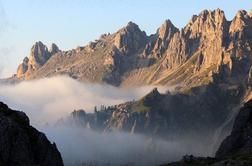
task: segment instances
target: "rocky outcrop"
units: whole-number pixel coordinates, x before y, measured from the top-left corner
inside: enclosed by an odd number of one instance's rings
[[[216,154],[216,158],[231,157],[237,155],[247,155],[252,154],[252,100],[251,100],[246,103],[245,103],[243,108],[241,108],[240,112],[236,118],[232,131],[230,136],[229,136],[223,141]]]
[[[55,54],[61,51],[55,43],[54,42],[51,46],[49,51],[51,55]]]
[[[17,73],[17,77],[19,78],[23,77],[25,73],[26,73],[28,69],[28,64],[29,60],[26,56],[23,60],[23,62],[18,66]]]
[[[133,22],[129,22],[126,27],[123,28],[118,31],[115,35],[114,41],[114,45],[124,54],[125,54],[131,55],[142,50],[138,50],[140,49],[144,46],[147,40],[147,38],[146,33],[140,30],[138,26],[134,23]]]
[[[165,20],[165,21],[157,31],[158,32],[154,35],[155,37],[154,42],[152,50],[149,50],[148,53],[151,53],[154,57],[159,58],[160,58],[167,49],[169,45],[175,34],[179,32],[179,30],[174,26],[170,20]],[[150,43],[148,46],[151,45]],[[151,48],[146,47],[149,49]]]
[[[29,58],[29,67],[35,70],[42,66],[51,56],[51,55],[48,49],[43,43],[39,41],[38,43],[37,41],[31,49],[30,55]]]
[[[41,41],[37,42],[32,46],[29,57],[25,57],[23,61],[24,62],[20,64],[17,70],[17,74],[16,76],[17,78],[21,78],[26,77],[24,78],[29,79],[31,74],[36,71],[46,63],[52,55],[57,53],[60,52],[60,51],[57,45],[53,43],[49,51],[47,47],[41,42],[39,42]]]
[[[44,134],[38,131],[29,124],[29,118],[22,112],[12,110],[6,105],[0,102],[0,124],[1,122],[0,129],[0,145],[1,143],[0,152],[0,166],[32,166],[36,165],[45,166],[63,166],[63,162],[60,154],[57,148],[55,143],[51,144]]]

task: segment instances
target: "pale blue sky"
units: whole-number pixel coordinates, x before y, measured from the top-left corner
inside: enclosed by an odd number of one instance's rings
[[[65,50],[77,47],[79,45],[84,45],[88,42],[97,38],[102,34],[108,32],[112,33],[121,27],[127,24],[127,22],[132,21],[138,24],[142,30],[145,30],[148,34],[155,33],[156,29],[162,24],[165,19],[170,19],[177,27],[182,28],[189,20],[193,14],[197,14],[204,9],[214,9],[219,8],[225,11],[226,17],[230,20],[238,10],[243,9],[250,11],[252,8],[252,0],[163,0],[0,0],[0,76],[5,76],[15,71],[18,64],[25,56],[28,56],[29,51],[33,43],[40,40],[46,44],[55,43],[62,49]]]

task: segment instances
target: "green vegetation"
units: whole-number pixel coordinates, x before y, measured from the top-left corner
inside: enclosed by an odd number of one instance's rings
[[[132,105],[132,107],[131,108],[133,112],[145,113],[146,112],[150,111],[150,107],[145,106],[143,100],[141,100],[136,102]]]

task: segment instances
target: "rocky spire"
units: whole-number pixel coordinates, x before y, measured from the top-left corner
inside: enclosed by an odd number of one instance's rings
[[[16,76],[18,77],[16,78],[20,78],[24,76],[28,78],[32,73],[33,72],[45,64],[50,57],[54,54],[60,51],[56,44],[52,44],[50,51],[49,51],[46,45],[45,45],[40,41],[38,42],[37,42],[32,46],[29,57],[25,57],[23,61],[18,67]]]
[[[246,12],[248,11],[243,10],[239,10],[241,11],[238,11],[236,15],[232,21],[231,23],[229,32],[232,34],[234,34],[236,32],[242,31],[247,25],[251,23],[251,19],[248,13]]]
[[[167,20],[165,20],[165,21],[158,30],[159,39],[160,38],[164,40],[167,38],[169,38],[172,33],[173,32],[177,32],[178,30],[172,23],[169,19]]]
[[[54,43],[52,43],[52,44],[49,51],[52,55],[56,53],[60,52],[60,50],[56,44]]]
[[[167,48],[170,41],[174,35],[176,33],[180,31],[174,26],[170,20],[165,20],[165,21],[157,31],[156,36],[157,34],[157,37],[154,48],[154,54],[158,54],[158,56],[159,56],[164,53],[164,52]]]
[[[227,24],[227,21],[225,17],[225,15],[223,11],[219,9],[217,9],[213,11],[207,10],[202,11],[198,16],[194,15],[190,21],[186,26],[184,29],[184,34],[187,34],[191,36],[192,37],[198,37],[202,32],[202,35],[209,35],[218,31],[222,31],[224,26],[228,25]]]
[[[124,29],[128,29],[126,30],[134,32],[137,31],[141,31],[138,25],[135,23],[131,21],[130,22],[129,21],[127,25],[126,25]]]
[[[25,74],[28,69],[28,65],[29,61],[28,57],[26,57],[22,60],[24,61],[18,66],[17,73],[17,77],[20,78]]]
[[[29,66],[30,66],[34,69],[36,69],[43,65],[51,56],[51,54],[48,50],[47,46],[45,45],[40,41],[38,42],[37,42],[32,46],[29,58]]]

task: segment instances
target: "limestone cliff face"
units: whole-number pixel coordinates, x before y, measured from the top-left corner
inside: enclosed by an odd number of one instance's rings
[[[249,84],[249,71],[251,71],[252,60],[251,57],[252,52],[251,48],[252,44],[252,20],[251,13],[241,10],[236,15],[231,21],[227,20],[223,11],[217,9],[212,11],[208,10],[203,11],[197,15],[194,15],[186,26],[180,30],[174,26],[170,20],[166,20],[160,27],[155,34],[149,36],[134,23],[130,22],[124,27],[113,34],[105,34],[95,41],[90,43],[86,46],[67,51],[60,52],[57,46],[53,45],[50,51],[40,42],[36,43],[32,49],[28,64],[28,70],[25,63],[21,64],[17,75],[18,78],[24,75],[26,79],[32,79],[51,76],[61,74],[68,75],[73,78],[83,81],[96,82],[105,82],[113,85],[120,86],[151,85],[155,84],[164,85],[173,85],[178,84],[185,87],[194,87],[208,84],[216,79],[224,83],[235,84],[240,83],[245,84]]]
[[[214,11],[208,11],[206,10],[201,13],[197,16],[194,16],[188,25],[184,28],[183,33],[185,37],[189,44],[187,47],[189,56],[194,54],[199,51],[202,55],[202,59],[195,65],[197,65],[201,66],[202,71],[203,70],[212,66],[213,65],[218,65],[221,63],[223,51],[224,41],[227,35],[228,27],[228,23],[224,15],[224,12],[218,9]]]

